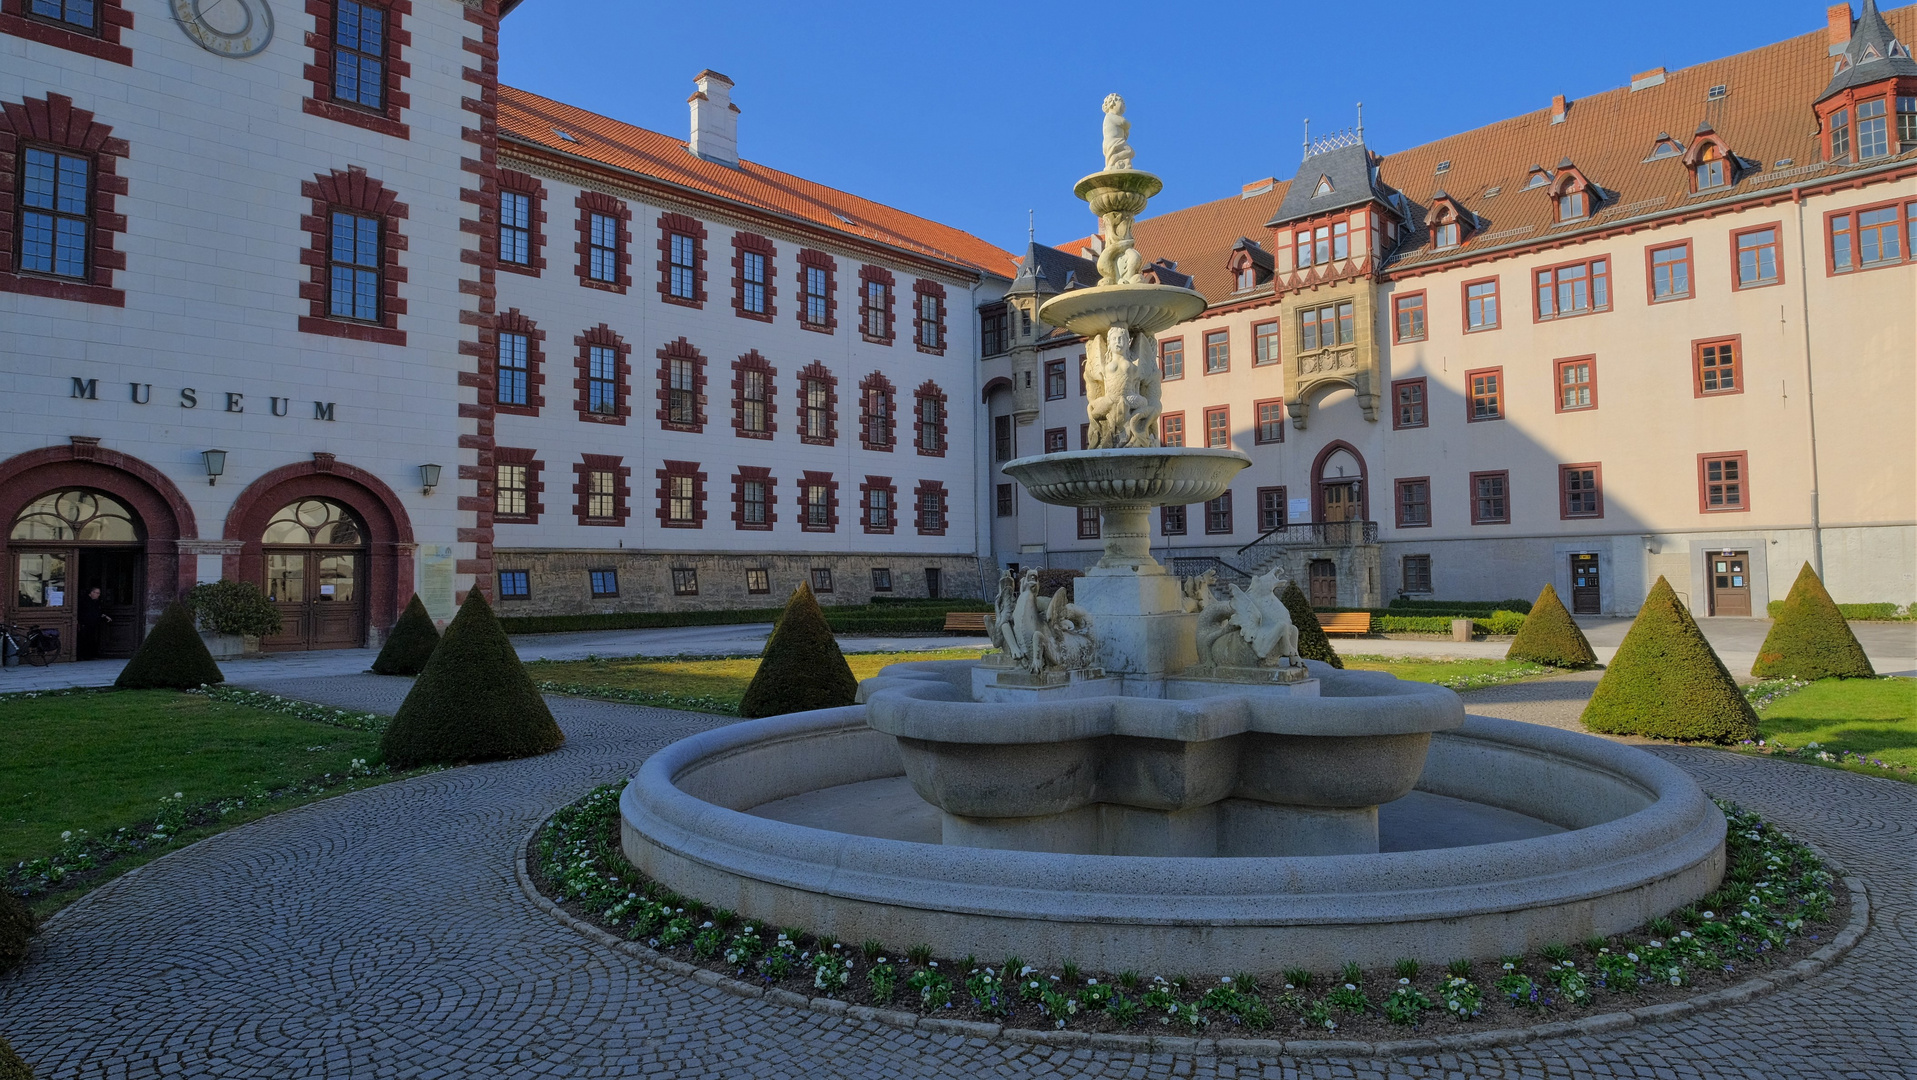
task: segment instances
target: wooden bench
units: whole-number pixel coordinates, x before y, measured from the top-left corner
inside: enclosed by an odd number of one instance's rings
[[[945,618],[944,631],[954,633],[963,633],[984,636],[986,632],[985,620],[987,613],[981,612],[948,612]]]
[[[1364,635],[1371,633],[1371,614],[1366,612],[1327,612],[1316,615],[1325,634]]]

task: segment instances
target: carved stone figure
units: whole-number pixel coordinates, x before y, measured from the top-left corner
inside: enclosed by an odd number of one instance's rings
[[[1298,654],[1298,632],[1278,593],[1279,571],[1273,570],[1254,578],[1249,587],[1230,586],[1229,599],[1208,599],[1199,610],[1197,641],[1200,661],[1231,667],[1302,667],[1302,659]]]
[[[1088,427],[1087,444],[1092,449],[1158,446],[1157,424],[1160,413],[1160,377],[1157,366],[1155,338],[1117,325],[1102,335],[1095,335],[1087,340],[1086,378]]]
[[[994,616],[988,623],[988,635],[993,645],[1015,661],[1022,661],[1022,654],[1015,635],[1011,631],[1014,612],[1019,593],[1017,580],[1011,570],[1007,569],[1002,573],[994,603]]]
[[[1015,665],[1035,675],[1047,670],[1066,671],[1091,667],[1096,657],[1096,646],[1091,634],[1092,616],[1070,601],[1062,587],[1045,603],[1038,596],[1038,572],[1028,569],[1016,580],[1009,570],[1001,574],[994,615],[987,626],[990,639]]]
[[[1104,100],[1103,143],[1106,171],[1131,170],[1134,152],[1128,141],[1130,122],[1124,115],[1124,103],[1120,94],[1112,93]]]
[[[1195,577],[1181,579],[1181,590],[1184,600],[1184,611],[1198,613],[1212,597],[1212,591],[1217,575],[1215,570],[1207,570]]]
[[[1039,647],[1043,669],[1058,670],[1076,670],[1091,667],[1097,652],[1090,630],[1092,618],[1085,610],[1070,602],[1064,589],[1060,588],[1052,597],[1040,632]]]

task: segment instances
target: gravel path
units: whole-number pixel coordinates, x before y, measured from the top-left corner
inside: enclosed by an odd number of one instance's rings
[[[632,964],[542,916],[513,882],[514,850],[534,823],[594,785],[627,776],[658,746],[725,721],[717,717],[569,699],[553,700],[568,744],[545,758],[461,768],[355,792],[270,817],[193,845],[107,885],[68,909],[41,935],[29,965],[0,983],[0,1026],[43,1077],[818,1077],[1338,1077],[1908,1078],[1917,1054],[1917,987],[1908,974],[1917,939],[1917,786],[1811,767],[1688,748],[1651,748],[1696,774],[1706,787],[1778,819],[1871,883],[1876,924],[1851,955],[1825,975],[1738,1007],[1607,1035],[1419,1059],[1275,1061],[1032,1049],[900,1031],[738,998]],[[1473,693],[1473,711],[1551,722],[1589,682],[1576,676]],[[407,687],[403,680],[350,676],[279,683],[278,693],[389,711]]]

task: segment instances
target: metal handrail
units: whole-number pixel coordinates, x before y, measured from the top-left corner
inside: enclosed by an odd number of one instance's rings
[[[1334,545],[1377,542],[1378,526],[1375,521],[1350,520],[1341,522],[1290,523],[1267,530],[1251,541],[1237,549],[1236,554],[1242,554],[1259,545],[1267,543]]]

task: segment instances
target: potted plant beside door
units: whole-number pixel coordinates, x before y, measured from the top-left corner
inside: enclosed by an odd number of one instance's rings
[[[257,655],[260,651],[260,638],[279,633],[281,626],[281,613],[278,607],[253,583],[222,580],[196,585],[189,593],[186,601],[196,614],[201,636],[216,659],[230,659],[244,655]]]

